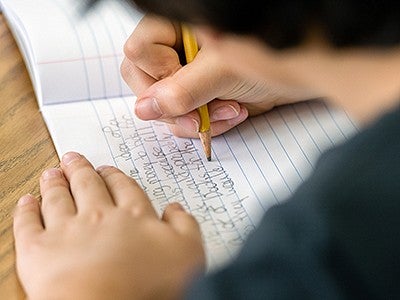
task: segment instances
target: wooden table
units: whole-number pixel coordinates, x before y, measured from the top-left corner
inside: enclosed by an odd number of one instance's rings
[[[40,113],[28,74],[18,48],[9,30],[2,14],[0,12],[0,299],[24,299],[25,296],[16,276],[14,242],[12,228],[12,217],[15,204],[21,195],[28,193],[39,196],[38,179],[44,169],[58,165],[59,161],[45,124]]]

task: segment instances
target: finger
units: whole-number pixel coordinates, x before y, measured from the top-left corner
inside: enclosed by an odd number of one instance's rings
[[[39,234],[43,232],[44,228],[41,219],[40,207],[38,201],[33,196],[28,194],[20,198],[14,213],[13,229],[14,233],[17,252],[19,253],[20,250]]]
[[[131,61],[141,70],[156,80],[159,80],[175,73],[181,66],[178,53],[174,49],[177,43],[180,43],[174,24],[164,18],[156,17],[149,17],[147,14],[139,23],[124,45],[124,52],[127,58]]]
[[[240,114],[241,106],[237,101],[229,100],[223,100],[215,99],[207,104],[210,118],[210,121],[213,122],[217,121],[233,119],[235,118]]]
[[[162,220],[171,225],[179,234],[191,237],[197,241],[201,242],[202,238],[200,229],[199,225],[193,216],[187,213],[179,203],[175,202],[168,205],[163,213]]]
[[[62,158],[61,165],[63,172],[69,183],[71,192],[78,212],[91,212],[95,208],[102,208],[114,206],[113,201],[104,182],[98,173],[94,169],[92,165],[88,162],[86,158],[75,152],[68,152]]]
[[[130,209],[133,211],[135,216],[146,214],[151,214],[155,216],[157,215],[147,195],[134,179],[128,176],[118,169],[114,167],[110,166],[102,166],[97,168],[97,171],[103,179],[107,187],[117,206]]]
[[[170,122],[169,128],[173,135],[180,137],[191,138],[199,138],[198,129],[199,124],[196,118],[191,114],[189,114],[184,116],[176,118],[174,123]],[[230,130],[241,123],[248,118],[248,114],[247,109],[243,106],[238,107],[240,110],[237,116],[231,119],[216,121],[211,121],[210,128],[211,132],[211,136],[217,136],[226,132]],[[218,117],[224,118],[223,113]],[[215,119],[210,116],[210,121]],[[222,108],[228,110],[231,108],[226,108]]]
[[[69,190],[69,185],[61,170],[55,168],[46,170],[42,175],[40,179],[40,190],[42,197],[42,202],[41,207],[44,223],[46,228],[59,224],[63,224],[67,218],[73,216],[76,212],[75,205],[71,194]]]
[[[135,94],[135,95],[139,95],[157,81],[142,70],[138,68],[135,64],[126,58],[124,58],[121,64],[120,69],[121,75],[124,80],[129,87]]]
[[[215,122],[225,120],[235,120],[240,114],[241,106],[238,102],[230,100],[221,100],[215,99],[207,104],[209,114],[210,122]],[[184,130],[197,133],[200,127],[201,121],[200,116],[196,108],[196,110],[188,113],[188,114],[174,118],[167,119],[168,121],[168,123],[180,125]],[[162,119],[165,121],[166,119]]]
[[[183,115],[211,101],[216,98],[225,98],[233,88],[235,81],[231,79],[224,68],[219,64],[215,63],[212,54],[208,57],[204,57],[201,49],[193,62],[184,66],[173,75],[155,83],[138,96],[135,106],[135,112],[138,117],[144,120],[150,120],[164,118],[168,118]]]
[[[224,100],[214,99],[207,104],[208,108],[209,116],[211,122],[214,122],[224,120],[228,120],[233,119],[239,116],[241,109],[246,109],[245,106],[241,106],[241,104],[234,100]],[[199,129],[199,125],[201,121],[199,113],[198,113],[197,109],[190,112],[185,115],[176,117],[159,119],[160,121],[171,124],[175,124],[180,125],[179,122],[181,117],[191,122],[183,124],[181,125],[191,131],[197,132]]]

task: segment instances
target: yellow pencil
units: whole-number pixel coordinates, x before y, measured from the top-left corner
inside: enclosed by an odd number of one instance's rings
[[[208,108],[206,104],[199,107],[198,110],[200,117],[199,137],[201,141],[207,160],[211,162],[211,140],[210,121],[209,117]],[[182,37],[183,43],[186,59],[186,63],[192,62],[197,54],[198,50],[198,45],[195,37],[190,28],[186,24],[181,24]]]

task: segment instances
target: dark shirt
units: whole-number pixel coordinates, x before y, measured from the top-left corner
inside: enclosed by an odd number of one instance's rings
[[[364,129],[350,140],[322,155],[314,172],[289,200],[268,210],[257,228],[250,236],[237,258],[224,269],[196,280],[188,292],[187,299],[400,299],[400,108],[397,108],[370,126]]]

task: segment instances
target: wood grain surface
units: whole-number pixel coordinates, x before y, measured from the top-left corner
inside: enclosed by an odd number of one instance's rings
[[[29,76],[18,48],[7,26],[4,16],[0,12],[0,299],[24,299],[25,296],[17,278],[15,266],[15,254],[12,227],[12,216],[16,201],[24,194],[29,193],[39,197],[39,190],[38,181],[41,174],[44,169],[57,166],[59,161],[50,137],[38,107]]]

